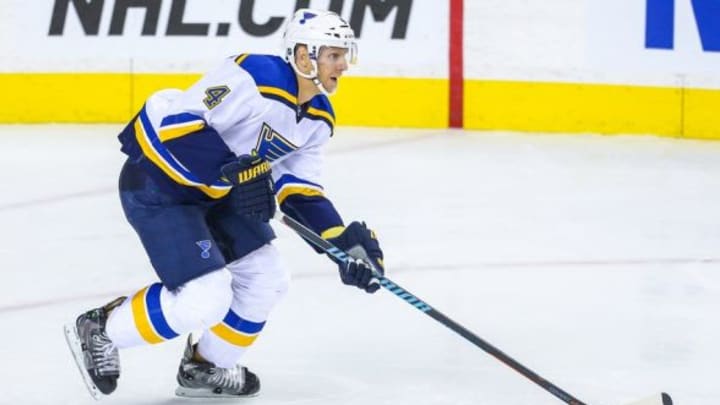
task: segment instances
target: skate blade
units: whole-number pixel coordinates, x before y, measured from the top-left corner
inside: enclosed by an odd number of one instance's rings
[[[190,388],[186,387],[178,386],[175,391],[175,395],[180,397],[195,398],[233,398],[237,399],[242,398],[250,398],[255,397],[260,394],[257,392],[253,394],[245,395],[238,395],[222,393],[216,393],[211,390],[207,389],[197,388]]]
[[[66,324],[64,327],[64,333],[66,341],[85,384],[90,394],[95,400],[99,400],[105,396],[94,383],[91,378],[85,367],[82,346],[74,324]]]

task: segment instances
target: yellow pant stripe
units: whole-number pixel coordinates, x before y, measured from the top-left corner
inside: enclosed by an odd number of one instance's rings
[[[211,331],[223,340],[229,343],[237,346],[246,347],[250,346],[254,342],[258,335],[246,335],[238,332],[232,329],[223,323],[221,323],[211,328]]]
[[[133,316],[138,331],[143,339],[149,343],[154,344],[163,342],[164,340],[154,329],[150,322],[149,315],[146,308],[145,301],[145,296],[149,287],[145,287],[133,296],[131,304]]]

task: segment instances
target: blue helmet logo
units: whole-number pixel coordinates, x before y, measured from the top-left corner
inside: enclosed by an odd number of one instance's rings
[[[303,25],[306,21],[307,20],[311,19],[317,16],[316,14],[308,12],[304,12],[303,15],[302,19],[298,22]]]

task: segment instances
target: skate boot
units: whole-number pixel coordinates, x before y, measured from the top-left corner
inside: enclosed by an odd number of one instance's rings
[[[195,360],[194,357],[197,345],[193,345],[190,336],[182,359],[179,368],[177,379],[179,385],[175,392],[177,396],[207,398],[214,398],[218,397],[225,398],[251,397],[257,395],[260,389],[260,382],[257,376],[246,368],[238,365],[232,368],[217,368],[213,363]]]
[[[107,335],[105,330],[106,324],[110,311],[124,302],[127,297],[119,297],[102,307],[91,310],[79,316],[74,324],[66,324],[64,328],[66,340],[85,383],[90,393],[94,398],[98,399],[113,392],[116,388],[120,372],[119,355],[117,349]]]

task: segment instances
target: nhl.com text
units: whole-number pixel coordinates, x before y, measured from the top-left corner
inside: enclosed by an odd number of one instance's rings
[[[265,37],[275,34],[284,26],[287,17],[296,9],[320,6],[320,3],[328,4],[327,8],[346,17],[358,36],[362,36],[363,27],[371,19],[376,23],[392,24],[391,39],[405,39],[414,0],[333,0],[321,2],[306,0],[296,0],[293,10],[291,2],[286,13],[268,17],[261,10],[264,2],[253,0],[236,0],[236,14],[227,16],[227,13],[218,13],[216,21],[203,21],[196,16],[189,15],[193,0],[54,0],[48,31],[49,36],[65,36],[69,24],[77,24],[85,36],[115,36],[130,35],[153,36],[185,36],[226,37],[238,28],[246,35],[257,37]],[[142,32],[125,32],[130,13],[135,18],[142,15]],[[109,17],[109,24],[101,23]],[[160,27],[161,22],[166,22],[165,27]]]

